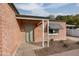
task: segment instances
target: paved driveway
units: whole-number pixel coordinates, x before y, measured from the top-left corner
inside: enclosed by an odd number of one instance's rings
[[[72,50],[65,52],[59,53],[51,55],[52,56],[79,56],[79,49],[74,49],[76,50]]]

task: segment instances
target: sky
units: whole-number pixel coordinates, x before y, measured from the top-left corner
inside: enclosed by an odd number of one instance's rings
[[[40,16],[44,16],[55,15],[53,16],[62,15],[72,15],[79,14],[79,3],[18,3],[14,4],[17,9],[18,10],[20,14],[27,15]]]

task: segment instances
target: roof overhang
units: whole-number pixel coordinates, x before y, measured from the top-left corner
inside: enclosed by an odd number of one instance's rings
[[[49,20],[49,18],[47,17],[42,17],[36,16],[24,15],[16,15],[17,20],[18,19],[25,20]]]
[[[52,29],[62,29],[62,26],[60,24],[56,23],[49,23],[49,28]]]
[[[12,9],[15,13],[15,14],[19,14],[19,13],[14,4],[12,3],[8,3],[8,4]]]

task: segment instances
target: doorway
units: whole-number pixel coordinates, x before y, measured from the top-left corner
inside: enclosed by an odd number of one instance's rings
[[[27,24],[25,27],[25,32],[26,30],[25,35],[25,41],[31,43],[35,42],[34,41],[34,25],[32,24]]]

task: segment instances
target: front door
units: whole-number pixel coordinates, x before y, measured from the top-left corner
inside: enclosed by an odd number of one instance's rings
[[[25,38],[26,42],[33,42],[34,40],[34,25],[29,24],[25,26],[25,30],[26,30],[25,34]]]

